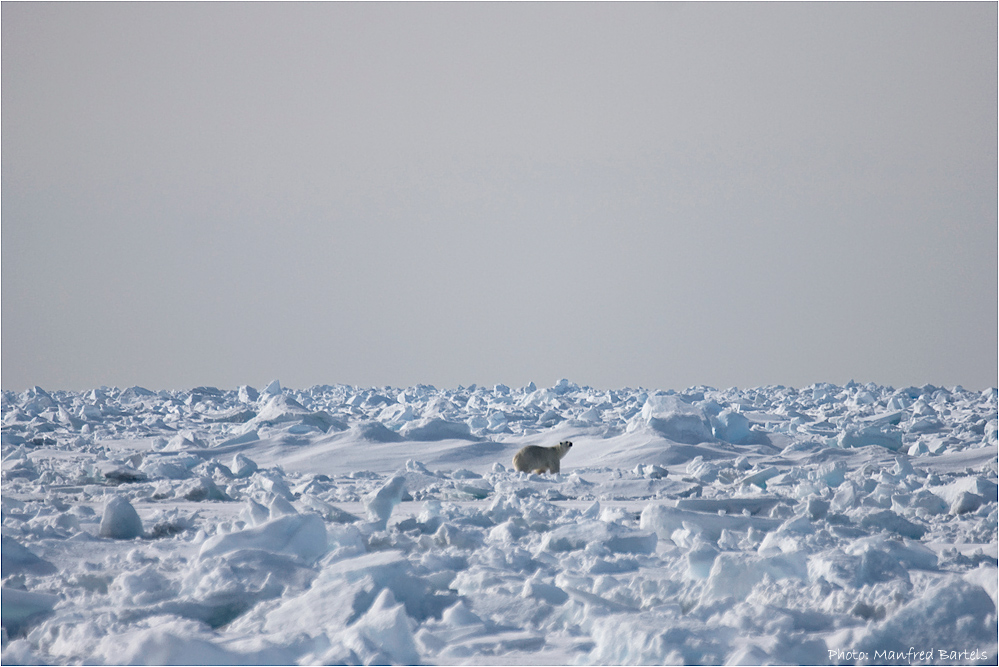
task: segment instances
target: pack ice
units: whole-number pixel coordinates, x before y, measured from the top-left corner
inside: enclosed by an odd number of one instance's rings
[[[719,390],[701,386],[682,391],[600,390],[563,381],[552,387],[364,388],[341,385],[292,390],[272,381],[263,389],[157,391],[103,387],[82,393],[35,389],[2,393],[2,662],[17,664],[997,664],[997,390],[847,384]],[[555,476],[513,472],[511,456],[526,445],[552,446],[565,439],[575,443]]]

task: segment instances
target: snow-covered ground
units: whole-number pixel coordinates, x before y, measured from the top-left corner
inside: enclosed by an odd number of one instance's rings
[[[361,388],[338,385],[291,391],[274,382],[263,389],[164,391],[106,388],[85,392],[3,392],[2,470],[3,663],[218,664],[766,664],[997,664],[997,390],[861,385],[670,391],[592,389],[563,381],[553,387]],[[523,445],[554,445],[565,439],[574,443],[557,476],[515,473],[510,459]]]

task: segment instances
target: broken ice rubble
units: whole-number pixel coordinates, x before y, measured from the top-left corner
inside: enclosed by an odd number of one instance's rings
[[[3,662],[141,664],[439,664],[511,662],[522,664],[852,664],[894,661],[912,646],[933,649],[932,663],[997,663],[997,392],[927,386],[899,388],[870,385],[667,390],[586,388],[564,380],[552,387],[364,388],[340,385],[290,389],[273,380],[262,389],[198,387],[184,392],[104,387],[84,392],[30,390],[2,393]],[[511,455],[525,445],[551,446],[563,440],[575,443],[558,476],[513,472]]]

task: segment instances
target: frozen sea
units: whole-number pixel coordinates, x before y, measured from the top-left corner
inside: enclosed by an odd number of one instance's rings
[[[897,388],[867,384],[684,390],[598,389],[563,381],[551,387],[365,388],[341,385],[296,390],[280,386],[153,391],[139,387],[2,393],[2,663],[8,664],[997,664],[997,391],[928,386]],[[574,443],[556,475],[515,472],[510,460],[525,445],[553,446],[567,439]]]

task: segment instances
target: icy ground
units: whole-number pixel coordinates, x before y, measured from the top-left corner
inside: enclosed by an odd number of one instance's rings
[[[997,390],[862,385],[684,391],[598,390],[563,381],[554,387],[364,388],[325,385],[298,392],[272,383],[264,389],[165,391],[107,388],[80,393],[33,390],[2,395],[3,663],[218,664],[738,664],[997,663]],[[550,445],[574,441],[557,477],[512,472],[511,456],[526,444]]]

